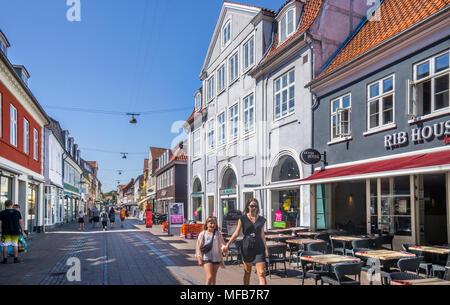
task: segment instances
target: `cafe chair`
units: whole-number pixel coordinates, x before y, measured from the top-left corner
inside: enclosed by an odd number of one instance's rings
[[[355,256],[355,253],[358,252],[365,252],[372,251],[374,250],[370,248],[371,240],[369,239],[362,239],[358,240],[354,240],[351,242],[352,248],[352,256]]]
[[[314,237],[314,239],[318,239],[323,240],[328,242],[330,238],[330,234],[327,232],[323,232],[316,234]]]
[[[287,250],[289,253],[289,266],[292,262],[293,258],[297,258],[297,255],[300,255],[303,250],[302,246],[297,244],[289,243],[287,246]],[[298,261],[297,263],[297,268],[298,266]]]
[[[445,273],[447,272],[448,274],[448,268],[445,266],[450,267],[450,252],[448,255],[447,253],[446,265],[436,264],[432,264],[432,269],[431,274],[432,272],[433,277],[437,277],[436,272],[438,272],[438,277],[442,276],[443,275],[444,280],[446,277]]]
[[[419,276],[420,263],[423,259],[422,255],[418,257],[408,258],[403,258],[398,260],[397,265],[400,271],[396,272],[387,273],[382,273],[382,280],[385,279],[385,283],[388,284],[393,280],[405,280],[422,279],[425,277]],[[408,271],[416,273],[409,273]]]
[[[235,240],[234,242],[229,245],[228,253],[227,258],[227,263],[229,260],[231,264],[235,263],[236,264],[241,265],[242,261],[241,246],[242,240]],[[236,260],[233,260],[234,255],[236,258]]]
[[[315,251],[323,253],[321,254],[326,254],[328,251],[328,243],[324,241],[325,242],[320,242],[312,243],[307,245],[307,251]]]
[[[356,263],[339,263],[334,266],[334,274],[329,275],[321,277],[322,283],[327,283],[331,285],[360,285],[360,281],[361,269],[365,262],[358,262]],[[354,279],[353,279],[348,276],[354,276]]]
[[[330,238],[332,251],[332,254],[339,254],[344,255],[345,251],[344,247],[344,243],[342,241],[336,240]]]
[[[417,256],[423,256],[424,258],[422,262],[420,264],[419,269],[424,270],[426,275],[426,277],[431,277],[432,273],[433,275],[432,268],[433,262],[432,255],[428,253],[425,253],[421,252],[423,251],[410,249],[410,247],[414,247],[417,245],[413,244],[402,244],[402,249],[403,251],[415,254]]]
[[[323,275],[327,275],[329,272],[323,268],[323,265],[319,270],[317,267],[315,263],[305,261],[300,259],[301,263],[302,271],[302,285],[304,285],[304,281],[306,278],[310,278],[314,279],[316,285]],[[322,255],[322,253],[317,251],[303,251],[300,256],[311,256]]]
[[[394,236],[391,234],[387,235],[381,235],[375,238],[375,247],[376,249],[393,250],[393,240]],[[391,247],[389,248],[385,247],[385,245],[389,245]]]
[[[279,246],[274,246],[268,247],[268,257],[266,257],[266,264],[269,275],[269,277],[271,277],[271,273],[278,271],[277,267],[277,263],[283,263],[284,265],[284,270],[285,276],[287,276],[286,259],[286,255],[287,245],[277,245]]]

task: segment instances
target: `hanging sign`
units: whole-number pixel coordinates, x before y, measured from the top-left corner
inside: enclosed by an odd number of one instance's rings
[[[300,157],[301,161],[306,164],[312,165],[317,163],[321,161],[321,153],[314,149],[310,148],[301,152]]]

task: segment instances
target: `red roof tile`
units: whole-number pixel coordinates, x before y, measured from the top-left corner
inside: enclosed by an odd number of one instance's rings
[[[336,57],[321,75],[315,79],[323,78],[322,77],[370,50],[385,41],[400,33],[433,14],[442,9],[450,3],[449,0],[384,0],[379,9],[379,21],[367,21],[361,28]],[[378,16],[375,13],[374,17]]]

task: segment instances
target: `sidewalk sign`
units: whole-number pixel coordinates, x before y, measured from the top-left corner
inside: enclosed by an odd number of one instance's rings
[[[152,211],[151,207],[148,207],[146,210],[146,228],[151,228],[152,226]]]
[[[182,225],[184,221],[184,203],[169,203],[169,207],[168,228],[168,235],[171,236],[175,234],[180,234],[180,232]]]

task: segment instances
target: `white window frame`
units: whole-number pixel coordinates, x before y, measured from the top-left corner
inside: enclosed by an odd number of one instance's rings
[[[17,147],[17,110],[11,103],[10,105],[10,144],[16,147]]]
[[[231,41],[231,27],[232,29],[231,23],[231,19],[230,19],[226,21],[225,24],[222,29],[222,46],[223,48],[229,45]],[[226,33],[225,31],[227,28],[228,26],[228,30]],[[229,39],[226,39],[227,38]]]
[[[200,104],[202,104],[201,101],[201,94],[199,91],[195,96],[195,110],[198,111],[200,110],[202,105]]]
[[[385,127],[391,125],[395,124],[395,74],[390,74],[390,75],[371,83],[367,85],[367,130],[370,131]],[[392,122],[383,123],[384,101],[387,96],[392,96]],[[370,110],[370,104],[376,101],[378,102],[378,116],[379,114],[377,125],[374,127],[370,127],[370,119],[371,115]],[[392,77],[392,90],[385,92],[383,90],[383,82]],[[375,97],[370,97],[371,91],[370,93],[371,86],[378,85],[379,90],[378,95],[374,96]]]
[[[215,147],[215,119],[213,118],[207,122],[207,139],[208,151],[210,151],[214,149]]]
[[[219,147],[225,145],[227,140],[227,126],[226,121],[227,123],[226,111],[222,111],[224,112],[219,113],[217,117],[217,147]]]
[[[273,108],[274,114],[274,119],[275,121],[283,118],[295,113],[295,78],[296,80],[295,71],[294,67],[274,80],[274,110]],[[287,101],[283,102],[283,95],[286,91],[286,100]],[[286,76],[287,83],[285,87],[283,84],[283,81]],[[286,105],[286,113],[283,114],[283,106]],[[279,108],[277,106],[278,97],[279,95]],[[291,102],[293,103],[293,107],[290,106]],[[292,91],[294,96],[290,96]],[[277,107],[279,109],[279,114],[277,111]],[[278,85],[279,80],[279,89],[277,89]],[[291,79],[293,75],[293,81]]]
[[[289,37],[295,33],[296,26],[295,25],[296,15],[295,8],[290,8],[292,9],[287,10],[283,16],[280,20],[278,24],[279,32],[279,43],[286,41]],[[288,33],[288,26],[289,24],[288,15],[291,11],[292,13],[292,31]],[[282,26],[283,20],[285,20],[285,27]],[[283,34],[285,35],[283,38]]]
[[[23,134],[23,147],[24,153],[28,155],[29,153],[29,139],[30,141],[29,134],[29,122],[24,117],[23,122],[23,129],[24,127]]]
[[[193,156],[196,157],[200,156],[201,154],[201,128],[199,128],[193,132]]]
[[[446,74],[450,74],[450,66],[446,69],[435,73],[435,59],[447,53],[450,58],[450,50],[445,51],[429,57],[413,65],[413,80],[412,82],[408,80],[407,85],[407,110],[408,116],[418,119],[418,120],[436,116],[442,113],[450,112],[450,101],[449,106],[439,109],[435,110],[435,84],[433,80]],[[431,80],[431,110],[429,114],[418,114],[418,95],[416,91],[417,85],[425,82]],[[423,78],[417,79],[417,68],[421,65],[428,62],[429,64],[429,75]],[[449,81],[450,83],[450,76]]]
[[[209,103],[213,98],[214,100],[215,94],[215,76],[214,74],[209,78],[207,80],[207,99]]]
[[[34,150],[33,154],[34,156],[34,160],[36,160],[37,162],[39,154],[38,155],[39,145],[38,138],[39,140],[39,135],[38,131],[34,128],[33,127],[34,139]]]
[[[225,63],[224,63],[218,68],[217,73],[217,94],[219,94],[223,92],[226,88],[226,70]]]
[[[252,93],[248,95],[243,99],[242,105],[243,111],[242,109],[243,117],[243,134],[245,135],[255,130],[255,99],[253,91]],[[250,125],[247,129],[248,122],[247,124],[248,121],[252,122],[251,127]],[[250,99],[252,96],[252,105],[250,105]],[[245,107],[247,99],[249,103],[247,107],[246,106]],[[251,115],[251,110],[253,110],[253,115]]]
[[[331,100],[330,105],[330,137],[332,141],[335,140],[344,139],[351,136],[351,108],[352,106],[351,93],[347,93],[337,98]],[[347,134],[342,131],[343,127],[342,122],[342,115],[348,110],[348,130]],[[333,117],[336,116],[338,122],[338,118],[340,118],[338,125],[338,129],[336,137],[333,136]],[[344,108],[343,105],[343,100],[345,97],[349,97],[349,106]],[[333,105],[335,101],[339,101],[339,107],[333,112]]]
[[[229,85],[231,86],[238,78],[239,80],[239,51],[237,50],[229,57],[228,61],[229,81]],[[234,72],[233,74],[231,73]]]
[[[255,40],[254,35],[250,35],[252,36],[246,40],[243,45],[242,49],[243,57],[242,61],[243,67],[244,72],[248,71],[249,69],[255,65]],[[252,40],[253,42],[253,51],[251,51],[250,45],[249,45]],[[247,57],[248,57],[248,61],[247,61]],[[246,64],[248,62],[247,66]]]
[[[229,134],[228,139],[229,142],[233,142],[239,138],[239,102],[235,102],[232,106],[229,107],[228,111],[229,131],[228,129]]]

